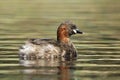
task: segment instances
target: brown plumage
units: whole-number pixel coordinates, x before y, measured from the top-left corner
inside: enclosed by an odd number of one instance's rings
[[[32,58],[30,57],[39,58],[47,58],[62,57],[68,58],[73,57],[77,57],[77,53],[75,48],[73,44],[70,40],[70,38],[69,40],[70,36],[77,33],[82,34],[82,32],[81,31],[77,29],[76,25],[68,21],[65,22],[61,24],[60,25],[57,30],[57,40],[51,39],[30,39],[22,46],[21,47],[19,50],[20,57],[24,57],[27,58],[25,57]]]

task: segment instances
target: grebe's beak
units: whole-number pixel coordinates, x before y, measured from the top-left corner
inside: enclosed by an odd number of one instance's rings
[[[73,31],[76,35],[78,33],[79,34],[83,34],[83,32],[82,32],[78,29],[74,29]]]
[[[83,34],[83,32],[82,32],[78,29],[76,29],[77,33],[79,34]]]

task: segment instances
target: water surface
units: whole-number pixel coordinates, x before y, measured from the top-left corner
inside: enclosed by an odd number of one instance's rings
[[[119,80],[120,78],[120,36],[119,38],[120,32],[119,34],[120,28],[120,5],[119,7],[120,2],[119,0],[115,1],[111,0],[73,0],[68,0],[64,1],[64,0],[59,1],[51,0],[36,0],[32,1],[22,0],[13,0],[11,1],[0,1],[0,80],[14,80],[12,79],[19,80],[94,80]],[[83,35],[75,35],[71,37],[72,42],[74,43],[78,51],[78,58],[75,60],[65,61],[57,59],[53,60],[20,60],[18,54],[18,50],[21,45],[29,38],[51,38],[56,39],[56,30],[60,23],[64,21],[65,20],[70,20],[74,22],[84,33]]]

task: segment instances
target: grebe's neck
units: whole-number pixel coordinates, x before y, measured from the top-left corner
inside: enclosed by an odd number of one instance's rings
[[[70,41],[70,39],[64,35],[60,34],[58,35],[57,36],[57,41],[60,43],[69,43]]]
[[[69,43],[70,41],[69,37],[70,37],[68,33],[68,29],[67,29],[66,25],[60,25],[60,26],[57,31],[57,41],[61,43]]]

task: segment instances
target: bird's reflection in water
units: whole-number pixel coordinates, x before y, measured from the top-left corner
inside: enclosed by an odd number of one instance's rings
[[[23,74],[23,80],[30,80],[37,79],[42,80],[40,79],[45,80],[71,80],[71,79],[73,80],[73,73],[74,69],[73,71],[74,65],[74,61],[76,60],[72,60],[56,59],[35,59],[31,60],[25,59],[20,59],[20,65],[26,67],[20,71],[22,72],[21,73]]]

